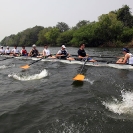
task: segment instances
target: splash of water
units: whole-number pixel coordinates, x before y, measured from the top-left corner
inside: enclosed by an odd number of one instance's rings
[[[4,69],[8,68],[13,67],[16,65],[14,64],[13,64],[9,66],[4,65],[0,66],[0,69]]]
[[[128,114],[133,115],[133,92],[122,92],[122,96],[121,94],[122,98],[122,101],[118,101],[117,99],[113,98],[113,101],[107,102],[103,102],[103,105],[108,109],[111,111],[120,115],[121,114]]]
[[[8,77],[12,77],[17,80],[24,81],[34,80],[43,78],[47,76],[48,74],[47,70],[46,69],[42,70],[39,74],[29,75],[23,76],[25,75],[15,74],[9,74]]]
[[[88,82],[92,85],[94,82],[94,80],[91,81],[90,79],[84,79],[84,81]]]

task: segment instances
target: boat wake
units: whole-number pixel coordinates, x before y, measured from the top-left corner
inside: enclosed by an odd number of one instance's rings
[[[16,65],[14,64],[9,66],[5,65],[0,66],[0,69],[4,69],[8,68],[13,67]]]
[[[42,70],[39,74],[29,75],[15,74],[9,74],[8,77],[11,77],[17,80],[24,81],[34,80],[43,78],[47,76],[48,74],[47,70],[46,69]]]
[[[108,110],[118,114],[120,115],[121,114],[128,114],[133,115],[133,92],[122,92],[122,96],[121,94],[122,100],[121,101],[117,100],[118,99],[113,98],[113,101],[109,102],[103,102],[103,104]]]
[[[83,81],[89,82],[91,85],[94,83],[94,80],[91,81],[90,79],[84,79]]]

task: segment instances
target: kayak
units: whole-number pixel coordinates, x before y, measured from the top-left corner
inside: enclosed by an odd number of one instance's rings
[[[102,66],[106,67],[110,67],[120,69],[133,69],[133,65],[125,64],[118,64],[110,62],[105,62],[107,61],[101,62],[100,61],[96,62],[92,63],[94,62],[88,62],[87,61],[86,66],[91,66],[102,67]],[[40,61],[45,61],[60,62],[70,64],[82,64],[80,65],[84,64],[84,61],[72,60],[57,59],[55,58],[56,59],[50,58],[45,58],[47,59],[43,59]],[[24,60],[40,60],[40,58],[35,57],[21,56],[16,57],[8,55],[1,55],[1,57],[10,58],[14,58]]]

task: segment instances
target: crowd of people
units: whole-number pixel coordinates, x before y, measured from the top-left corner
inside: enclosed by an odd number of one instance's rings
[[[85,48],[85,44],[84,43],[80,44],[80,47],[78,51],[77,52],[77,57],[74,57],[70,55],[66,49],[66,46],[64,45],[62,45],[60,50],[54,55],[53,56],[48,48],[48,44],[44,45],[44,49],[43,49],[42,53],[38,53],[40,52],[38,51],[35,44],[32,45],[32,49],[29,52],[29,54],[25,48],[25,46],[22,46],[22,50],[21,48],[20,52],[16,45],[12,50],[11,50],[8,45],[4,51],[4,49],[2,45],[0,49],[0,54],[3,55],[21,56],[26,56],[33,57],[44,58],[42,57],[47,58],[45,57],[50,58],[64,59],[69,60],[86,60],[87,58],[87,61],[92,62],[96,62],[96,60],[92,59],[87,53],[86,55]],[[115,63],[120,64],[133,64],[133,55],[130,53],[128,48],[124,48],[122,49],[124,57],[121,58]]]

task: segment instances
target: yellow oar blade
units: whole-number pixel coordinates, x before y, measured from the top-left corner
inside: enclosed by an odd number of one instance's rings
[[[77,80],[82,81],[84,80],[85,76],[81,74],[79,74],[73,78],[73,80]]]
[[[27,69],[31,66],[28,65],[24,65],[26,66],[22,66],[19,68]]]

